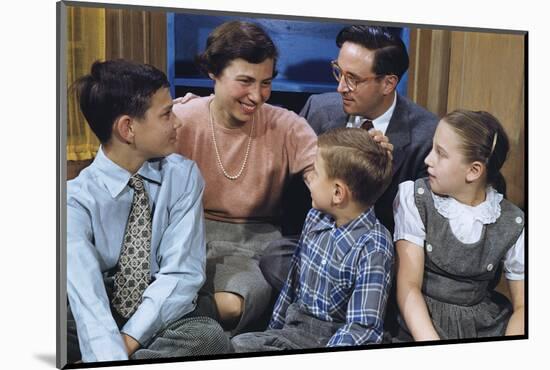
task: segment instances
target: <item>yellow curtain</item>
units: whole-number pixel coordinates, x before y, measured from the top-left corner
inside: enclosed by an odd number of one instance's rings
[[[94,158],[99,146],[99,142],[89,127],[78,107],[75,94],[68,88],[80,77],[89,73],[92,63],[97,60],[104,60],[106,52],[105,41],[105,9],[97,8],[67,7],[68,25],[67,75],[68,109],[67,152],[67,160],[86,160]]]

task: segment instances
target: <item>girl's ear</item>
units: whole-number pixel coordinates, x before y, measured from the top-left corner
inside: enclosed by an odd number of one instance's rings
[[[482,177],[486,170],[486,168],[485,164],[484,164],[479,161],[474,161],[470,166],[466,174],[466,181],[468,182],[472,182],[476,181],[480,178]]]
[[[216,76],[214,74],[209,72],[208,75],[210,79],[215,80]]]

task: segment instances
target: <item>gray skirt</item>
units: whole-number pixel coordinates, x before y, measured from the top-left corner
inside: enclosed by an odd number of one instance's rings
[[[451,339],[477,338],[488,337],[497,337],[504,336],[508,322],[513,310],[510,301],[500,293],[493,291],[486,296],[480,303],[470,306],[462,306],[444,302],[424,295],[424,297],[434,328],[442,340]],[[391,341],[396,342],[403,342],[414,341],[403,319],[399,317],[400,330],[397,336]]]
[[[206,219],[205,224],[207,257],[205,290],[213,293],[218,292],[229,292],[241,296],[244,300],[244,310],[240,320],[236,327],[232,332],[232,335],[251,330],[261,330],[266,317],[271,313],[266,311],[270,308],[272,290],[270,285],[265,279],[259,267],[259,260],[268,244],[272,241],[282,237],[280,229],[272,224],[234,224]]]

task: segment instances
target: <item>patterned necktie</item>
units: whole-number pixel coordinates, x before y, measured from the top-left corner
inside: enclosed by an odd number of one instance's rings
[[[143,180],[139,175],[135,174],[129,179],[129,186],[133,188],[134,192],[132,204],[125,232],[118,264],[118,268],[114,276],[114,284],[113,299],[112,303],[121,316],[128,318],[134,313],[141,302],[143,292],[149,284],[150,280],[150,250],[152,229],[151,214],[149,207],[149,200],[143,184]]]
[[[361,124],[361,128],[367,130],[367,131],[373,128],[374,128],[373,123],[373,121],[367,119]]]

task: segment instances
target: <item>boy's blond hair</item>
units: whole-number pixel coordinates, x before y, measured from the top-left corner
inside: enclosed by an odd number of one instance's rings
[[[374,141],[366,130],[358,128],[337,128],[328,131],[318,137],[318,146],[325,165],[325,170],[329,178],[342,180],[350,189],[354,200],[365,206],[372,206],[385,191],[392,178],[392,161],[386,150],[379,144]]]

